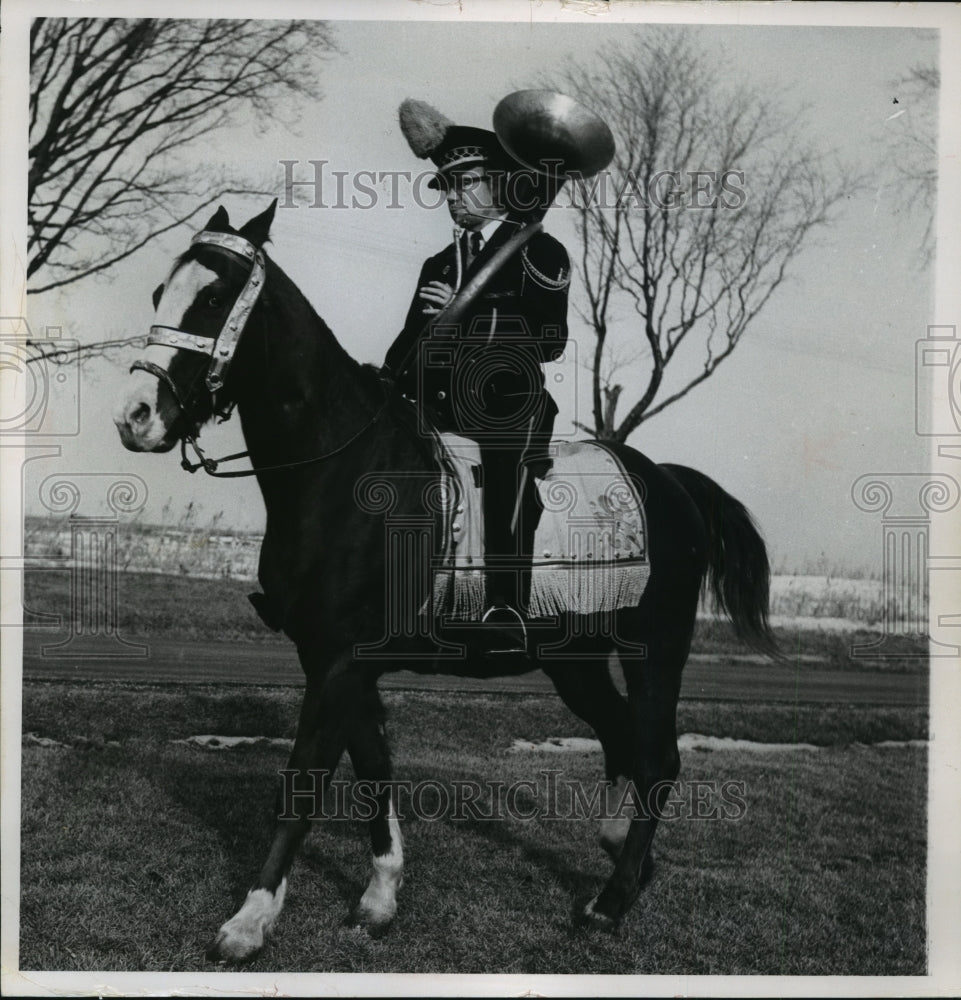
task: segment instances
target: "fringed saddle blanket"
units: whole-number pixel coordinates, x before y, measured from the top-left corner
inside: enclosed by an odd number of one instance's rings
[[[596,442],[555,443],[553,466],[544,479],[535,481],[544,510],[535,533],[529,610],[533,617],[550,617],[564,613],[591,614],[639,604],[650,574],[646,524],[640,492],[615,454]],[[486,611],[482,496],[479,484],[480,450],[476,442],[453,434],[442,434],[447,462],[456,472],[456,483],[445,473],[442,491],[448,499],[444,532],[447,546],[441,566],[434,574],[434,613],[457,619],[476,620]]]

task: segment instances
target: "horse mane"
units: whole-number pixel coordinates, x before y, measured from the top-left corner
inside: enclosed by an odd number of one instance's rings
[[[393,385],[383,378],[380,368],[371,363],[361,362],[352,357],[314,307],[308,298],[279,265],[265,254],[268,270],[268,279],[265,294],[269,293],[272,283],[279,283],[297,298],[305,311],[318,325],[318,331],[326,336],[328,349],[336,351],[339,363],[345,364],[363,389],[374,399],[379,399],[393,422],[401,428],[403,436],[413,447],[428,469],[437,469],[439,464],[449,475],[455,471],[444,458],[445,450],[441,445],[439,432],[429,418],[418,412],[417,408],[398,394]]]

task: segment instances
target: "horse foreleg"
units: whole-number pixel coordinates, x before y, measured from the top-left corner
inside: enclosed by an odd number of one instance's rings
[[[401,831],[393,803],[388,801],[383,822],[385,832],[384,841],[380,846],[380,854],[375,843],[372,866],[373,870],[370,882],[351,915],[350,921],[353,925],[365,928],[371,937],[378,937],[387,931],[396,913],[397,907],[396,896],[403,883],[403,871],[404,863]]]
[[[373,857],[373,870],[370,882],[351,915],[350,921],[353,925],[364,927],[373,938],[385,933],[395,915],[397,907],[396,896],[402,885],[404,863],[402,837],[390,785],[390,764],[385,734],[380,719],[382,709],[374,691],[371,701],[375,710],[365,712],[365,722],[350,739],[348,749],[357,779],[370,784],[374,808],[369,827]]]
[[[599,844],[615,863],[620,856],[629,832],[632,818],[636,813],[632,796],[631,781],[624,774],[620,774],[611,782],[606,790],[604,805],[599,826]]]
[[[287,885],[287,876],[298,848],[309,829],[311,816],[320,811],[325,781],[335,770],[346,744],[347,720],[355,714],[349,705],[350,685],[343,682],[342,676],[326,681],[308,680],[301,709],[295,741],[278,795],[278,820],[269,853],[255,885],[248,893],[239,911],[222,926],[208,951],[208,958],[215,961],[241,962],[251,959],[263,946],[265,939],[282,911]]]

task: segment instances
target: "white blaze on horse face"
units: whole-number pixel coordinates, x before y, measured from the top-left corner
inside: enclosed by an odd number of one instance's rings
[[[166,281],[163,294],[157,305],[155,320],[156,325],[180,328],[187,311],[196,301],[202,291],[218,279],[217,272],[195,261],[191,261],[175,270]]]
[[[384,929],[395,916],[397,907],[396,896],[403,883],[403,870],[404,866],[402,836],[392,802],[389,807],[388,823],[391,845],[387,854],[373,857],[373,872],[371,880],[355,911],[354,920],[371,930]]]
[[[252,956],[263,947],[265,938],[282,910],[288,881],[284,878],[275,892],[262,888],[249,891],[241,909],[221,927],[212,949],[221,959],[235,962],[244,960]]]
[[[131,450],[149,452],[166,443],[167,433],[179,414],[176,404],[162,405],[159,380],[148,372],[136,369],[131,374],[127,393],[114,416],[123,444]],[[217,273],[197,262],[191,262],[176,270],[165,283],[163,295],[158,303],[154,321],[155,325],[181,328],[186,312],[204,289],[217,279]],[[147,346],[140,360],[151,362],[167,372],[178,350],[167,346],[154,344]]]

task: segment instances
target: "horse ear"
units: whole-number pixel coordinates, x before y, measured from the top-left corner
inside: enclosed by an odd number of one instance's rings
[[[229,231],[230,227],[229,217],[227,211],[220,205],[215,213],[208,222],[205,228],[208,231],[225,232]]]
[[[276,197],[264,212],[247,222],[238,233],[260,248],[268,239],[277,204]]]

